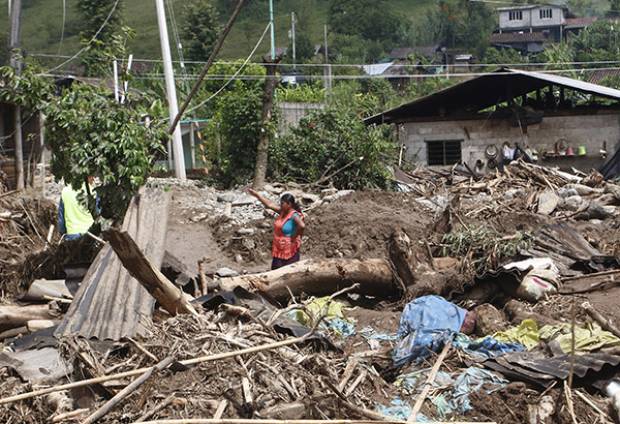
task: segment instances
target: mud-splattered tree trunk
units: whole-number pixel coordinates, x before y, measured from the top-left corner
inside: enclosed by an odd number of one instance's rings
[[[254,179],[253,184],[253,189],[262,189],[265,183],[268,161],[268,157],[269,141],[271,134],[269,127],[272,120],[273,112],[274,92],[278,82],[276,77],[277,61],[266,65],[266,80],[264,88],[261,124],[261,132],[259,142],[257,148],[257,154]]]

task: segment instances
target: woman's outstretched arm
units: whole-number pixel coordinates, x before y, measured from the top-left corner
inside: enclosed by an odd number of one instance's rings
[[[263,204],[265,208],[270,209],[276,212],[280,212],[280,208],[279,205],[268,199],[252,189],[248,189],[247,192],[258,200]]]

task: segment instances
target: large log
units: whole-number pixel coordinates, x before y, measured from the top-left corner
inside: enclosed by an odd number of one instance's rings
[[[306,260],[272,271],[256,274],[245,275],[220,279],[220,287],[224,290],[231,290],[236,287],[240,287],[250,290],[258,290],[268,294],[278,299],[286,299],[290,297],[289,292],[296,296],[302,293],[317,296],[329,295],[354,283],[358,283],[359,287],[356,291],[361,294],[384,297],[396,296],[401,293],[399,286],[395,284],[390,264],[387,260],[381,259],[358,260],[352,259],[330,259],[317,261]]]
[[[104,236],[114,251],[129,274],[137,280],[161,305],[168,312],[173,315],[180,313],[191,313],[196,315],[197,313],[189,301],[186,295],[163,275],[157,268],[155,268],[126,231],[120,231],[116,229],[110,229],[105,232]]]
[[[5,305],[0,307],[0,329],[6,329],[18,327],[27,326],[29,321],[38,320],[54,320],[58,318],[60,314],[48,305],[39,305],[21,306]]]

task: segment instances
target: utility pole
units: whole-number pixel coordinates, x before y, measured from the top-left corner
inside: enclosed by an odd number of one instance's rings
[[[270,27],[271,49],[271,61],[275,63],[276,57],[275,37],[274,14],[274,9],[273,0],[269,0],[269,7]]]
[[[21,0],[13,0],[11,3],[11,10],[10,53],[10,63],[18,76],[21,72],[20,29],[22,4]],[[16,104],[14,112],[14,134],[15,156],[16,182],[16,189],[21,190],[25,188],[24,173],[23,148],[22,127],[21,106]]]
[[[173,125],[176,119],[178,112],[178,105],[172,60],[171,56],[168,32],[164,4],[164,0],[155,0],[156,5],[158,22],[163,61],[167,95],[169,107],[170,124]],[[186,174],[182,138],[180,123],[177,123],[172,134],[173,139],[172,143],[174,160],[175,177],[179,179],[186,180]],[[168,149],[168,156],[172,153]]]
[[[328,28],[326,23],[324,26],[324,47],[325,63],[326,65],[324,73],[325,81],[325,88],[328,94],[330,94],[332,89],[332,73],[331,66],[329,63],[329,59],[328,36]]]
[[[296,19],[295,12],[291,12],[291,30],[292,52],[293,66],[295,70],[296,68]]]

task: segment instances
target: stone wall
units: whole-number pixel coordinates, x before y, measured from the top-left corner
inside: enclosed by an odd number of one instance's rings
[[[279,135],[286,135],[290,130],[290,128],[297,126],[300,120],[306,116],[311,112],[315,110],[319,110],[324,108],[324,105],[320,103],[306,103],[286,102],[278,103],[279,111]]]
[[[588,170],[601,159],[600,150],[606,147],[609,154],[613,154],[620,145],[620,112],[600,112],[592,115],[548,116],[539,124],[529,126],[526,134],[522,134],[521,129],[506,119],[485,119],[403,123],[398,132],[398,141],[406,146],[405,157],[410,162],[427,164],[427,143],[435,141],[461,140],[462,160],[473,167],[479,158],[486,164],[485,150],[492,144],[499,150],[506,141],[513,145],[516,141],[522,146],[527,144],[540,152],[553,151],[555,143],[562,140],[576,151],[578,146],[585,145],[587,152],[587,156],[570,159],[571,165]]]

